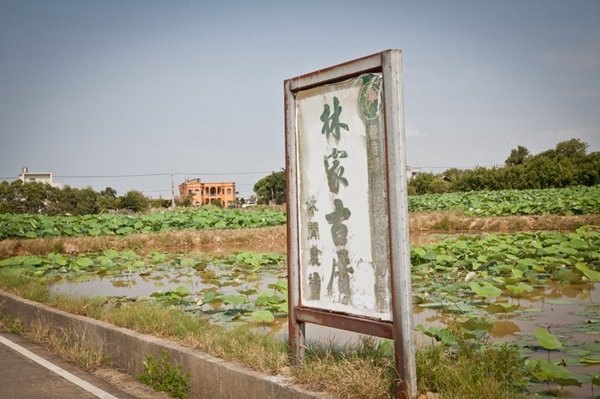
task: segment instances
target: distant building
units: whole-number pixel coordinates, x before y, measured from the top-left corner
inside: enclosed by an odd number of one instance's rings
[[[228,207],[234,205],[236,202],[236,190],[234,182],[203,182],[199,178],[188,180],[179,185],[180,199],[190,198],[190,199],[192,205],[202,205],[211,204],[214,200],[219,199],[224,207]]]
[[[416,177],[417,176],[422,173],[422,170],[419,168],[407,166],[407,177],[409,181]]]
[[[20,174],[18,178],[24,183],[36,182],[48,184],[53,187],[62,187],[62,185],[57,183],[53,183],[53,173],[49,172],[29,172],[27,167],[23,167]]]

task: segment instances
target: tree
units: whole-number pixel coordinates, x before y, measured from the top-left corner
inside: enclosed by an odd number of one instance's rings
[[[526,147],[519,145],[516,149],[512,149],[510,155],[505,161],[505,166],[513,166],[522,164],[530,156],[530,152]]]
[[[99,212],[98,199],[98,193],[92,189],[93,188],[89,186],[83,189],[76,190],[77,196],[73,214],[78,215],[96,214]]]
[[[134,212],[140,212],[148,210],[149,206],[149,202],[148,198],[138,191],[133,190],[129,191],[123,196],[119,198],[119,207],[122,209],[126,209],[130,210]]]
[[[436,177],[433,173],[428,172],[420,173],[410,180],[409,187],[411,191],[418,195],[429,193],[431,192],[430,189],[432,183]]]
[[[117,191],[110,187],[106,187],[105,189],[100,192],[97,198],[97,203],[100,211],[105,211],[117,208],[118,204]]]
[[[172,204],[172,203],[171,199],[157,198],[159,199],[153,199],[149,200],[151,209],[152,208],[170,208]]]
[[[286,180],[285,171],[283,170],[278,172],[274,172],[256,182],[254,186],[254,191],[257,195],[259,204],[283,204],[286,200]]]
[[[32,182],[24,183],[18,180],[9,185],[13,190],[12,194],[13,208],[15,213],[45,213],[51,198],[53,198],[57,189],[45,183],[37,182]]]
[[[585,156],[587,152],[588,144],[583,142],[579,139],[574,138],[567,141],[561,142],[557,144],[554,151],[557,157],[564,157],[573,159],[577,159],[581,158]]]
[[[116,198],[117,196],[117,191],[114,189],[110,187],[107,187],[98,194],[109,197]]]

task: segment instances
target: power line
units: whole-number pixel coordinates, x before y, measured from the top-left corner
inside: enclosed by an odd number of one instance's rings
[[[166,176],[171,174],[169,173],[148,173],[146,174],[141,174],[119,175],[54,175],[54,177],[59,178],[88,178],[86,179],[95,178],[122,178],[143,177],[147,177]]]
[[[230,173],[224,172],[198,172],[178,173],[174,173],[174,175],[248,175],[261,174],[270,173],[273,171],[261,171],[257,172],[228,172]]]
[[[182,172],[172,173],[168,172],[152,173],[130,174],[97,175],[55,175],[52,177],[63,179],[78,179],[123,178],[157,177],[160,176],[171,176],[169,175],[180,176],[184,175],[187,176],[220,176],[249,175],[253,175],[273,173],[272,169],[271,171],[232,172]],[[447,166],[412,166],[412,168],[425,169],[444,169],[444,170],[456,168],[457,169],[472,169],[475,167],[469,166],[470,167]],[[15,180],[19,177],[9,176],[0,177],[3,180]]]
[[[256,172],[182,172],[172,173],[168,172],[156,173],[132,174],[106,175],[54,175],[53,177],[57,178],[70,179],[82,179],[105,178],[123,178],[146,177],[166,176],[170,176],[171,174],[179,176],[184,175],[250,175],[270,173],[273,171],[258,171]],[[6,177],[6,179],[15,179],[15,177]]]

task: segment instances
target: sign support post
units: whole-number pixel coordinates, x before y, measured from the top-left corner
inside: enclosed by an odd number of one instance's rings
[[[399,380],[397,397],[409,399],[416,397],[415,351],[412,336],[413,329],[407,193],[407,171],[404,141],[404,123],[402,89],[401,52],[396,49],[379,53],[284,81],[286,146],[289,306],[289,341],[295,365],[303,361],[305,349],[305,323],[314,323],[394,340],[395,357]]]

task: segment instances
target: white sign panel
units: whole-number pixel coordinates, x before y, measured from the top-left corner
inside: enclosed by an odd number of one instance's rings
[[[380,239],[387,237],[385,220],[378,220],[378,214],[385,214],[386,189],[385,184],[385,171],[379,169],[383,159],[383,118],[381,73],[371,73],[338,83],[330,84],[298,92],[295,99],[297,136],[299,253],[300,263],[300,301],[302,306],[391,321],[391,303],[388,243]],[[379,241],[373,242],[372,237],[380,237]]]

